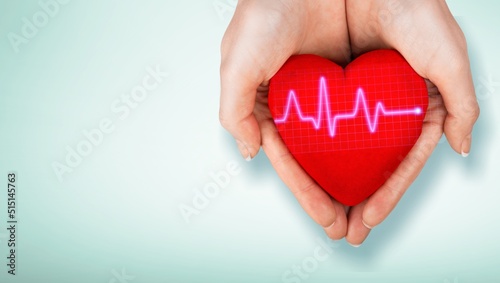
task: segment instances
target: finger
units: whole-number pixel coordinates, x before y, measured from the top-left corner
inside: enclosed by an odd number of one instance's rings
[[[227,71],[221,71],[221,94],[219,117],[221,125],[232,134],[236,141],[241,154],[247,161],[251,160],[257,154],[260,147],[261,139],[258,124],[253,113],[253,109],[255,102],[255,89],[258,85],[252,90],[253,83],[242,78],[228,76],[222,73]],[[241,82],[240,86],[235,85],[233,82]]]
[[[262,119],[260,123],[262,134],[262,147],[279,176],[291,191],[308,215],[316,222],[324,228],[328,235],[334,239],[340,239],[345,236],[347,224],[344,207],[333,199],[320,187],[316,183],[303,169],[289,152],[278,133],[277,129],[271,119]]]
[[[234,53],[239,51],[231,50],[222,55],[223,59],[220,70],[221,84],[221,91],[219,117],[222,126],[231,133],[236,140],[241,154],[246,160],[250,160],[257,154],[260,147],[261,139],[259,127],[256,119],[253,113],[255,102],[256,90],[262,81],[262,77],[255,73],[258,70],[243,56]]]
[[[348,228],[346,237],[346,241],[351,245],[355,247],[359,247],[365,240],[369,234],[371,230],[366,227],[363,223],[363,219],[362,217],[364,208],[367,202],[365,201],[351,208],[348,217]]]
[[[479,110],[472,77],[465,36],[443,0],[441,11],[443,14],[443,19],[447,19],[448,25],[442,25],[443,30],[439,33],[443,35],[441,41],[437,41],[436,44],[442,44],[433,55],[429,64],[428,77],[438,88],[443,98],[448,114],[445,121],[444,131],[451,146],[457,153],[461,154],[465,157],[470,153],[471,147],[471,136],[473,127],[479,115]]]
[[[334,240],[339,240],[346,236],[348,223],[347,220],[345,206],[338,202],[332,199],[332,201],[334,205],[336,216],[337,214],[336,221],[331,226],[324,228],[325,231],[329,238],[333,239]]]
[[[449,143],[454,150],[465,157],[471,152],[471,136],[473,127],[479,116],[479,109],[473,83],[468,56],[466,51],[448,52],[442,54],[436,54],[439,58],[431,66],[434,71],[429,72],[429,78],[437,87],[443,98],[448,114],[445,121],[444,130]]]
[[[429,107],[425,118],[421,136],[412,149],[396,170],[382,186],[368,200],[363,212],[362,220],[367,228],[372,228],[379,224],[387,217],[397,204],[403,195],[416,178],[439,141],[442,135],[443,129],[443,122],[446,115],[446,111],[443,106],[442,98],[438,95],[432,95],[429,100]]]

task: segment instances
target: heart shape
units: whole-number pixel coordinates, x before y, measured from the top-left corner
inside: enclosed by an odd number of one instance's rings
[[[393,173],[412,148],[421,134],[423,121],[426,114],[428,103],[428,94],[425,80],[419,76],[398,52],[391,50],[379,50],[364,54],[348,65],[345,69],[326,59],[313,55],[300,55],[291,57],[270,81],[269,92],[269,108],[281,137],[291,153],[308,174],[326,191],[335,199],[345,205],[352,206],[360,203],[374,193]]]

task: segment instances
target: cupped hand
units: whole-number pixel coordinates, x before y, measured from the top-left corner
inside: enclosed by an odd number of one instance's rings
[[[389,48],[398,50],[406,59],[419,75],[427,79],[430,97],[429,109],[424,121],[422,134],[413,149],[386,183],[366,201],[350,210],[348,218],[349,223],[346,240],[355,245],[361,244],[369,233],[371,228],[381,223],[390,213],[420,172],[444,132],[452,148],[465,157],[470,153],[472,129],[479,115],[479,110],[473,84],[465,37],[449,10],[444,0],[346,0],[346,7],[351,46],[354,56],[376,49]]]
[[[242,155],[248,159],[254,158],[261,145],[280,177],[291,190],[307,213],[322,226],[331,238],[338,239],[346,236],[347,241],[354,245],[359,245],[365,240],[371,228],[381,223],[389,214],[419,173],[444,132],[454,150],[465,156],[470,153],[472,128],[479,114],[472,81],[465,38],[443,0],[336,0],[306,1],[290,0],[274,1],[244,0],[239,2],[237,9],[225,35],[222,45],[220,120],[222,124],[235,138]],[[282,141],[272,120],[267,103],[267,83],[291,55],[309,53],[328,58],[341,65],[348,63],[352,51],[356,55],[380,48],[392,48],[398,50],[418,73],[427,79],[430,101],[421,136],[412,150],[399,167],[381,188],[364,202],[351,208],[346,216],[347,208],[335,201],[314,182],[293,158]]]
[[[350,58],[350,51],[344,0],[322,0],[314,1],[292,0],[271,1],[267,0],[240,0],[232,20],[224,36],[221,48],[221,85],[220,118],[221,124],[233,135],[244,158],[249,160],[257,154],[261,146],[280,177],[290,189],[306,212],[321,226],[332,239],[342,239],[347,233],[347,219],[344,206],[332,199],[301,167],[295,160],[286,147],[276,129],[267,104],[267,86],[270,79],[281,67],[292,54],[315,54],[329,59],[340,65],[346,65]]]

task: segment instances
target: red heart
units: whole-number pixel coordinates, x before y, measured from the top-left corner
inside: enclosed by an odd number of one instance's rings
[[[291,57],[271,80],[269,91],[269,106],[277,128],[283,140],[294,157],[313,179],[336,200],[350,206],[360,203],[375,192],[395,170],[414,145],[420,135],[428,104],[428,93],[424,79],[417,74],[398,52],[390,50],[380,50],[364,54],[355,60],[344,69],[329,60],[313,55],[301,55]]]

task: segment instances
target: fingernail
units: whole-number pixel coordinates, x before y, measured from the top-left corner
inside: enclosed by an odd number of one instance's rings
[[[355,248],[359,248],[361,245],[362,244],[355,245],[348,242],[349,244],[350,245]]]
[[[471,147],[471,135],[468,135],[464,140],[462,143],[462,145],[461,154],[464,158],[469,156]]]
[[[363,225],[367,228],[371,230],[373,229],[373,227],[367,224],[366,224],[364,220],[362,220]]]
[[[238,140],[236,140],[237,144],[238,147],[240,152],[244,159],[248,162],[252,160],[252,158],[250,152],[247,147],[244,143]]]
[[[328,229],[334,226],[336,222],[335,220],[332,224],[326,227],[324,227],[324,229]]]

